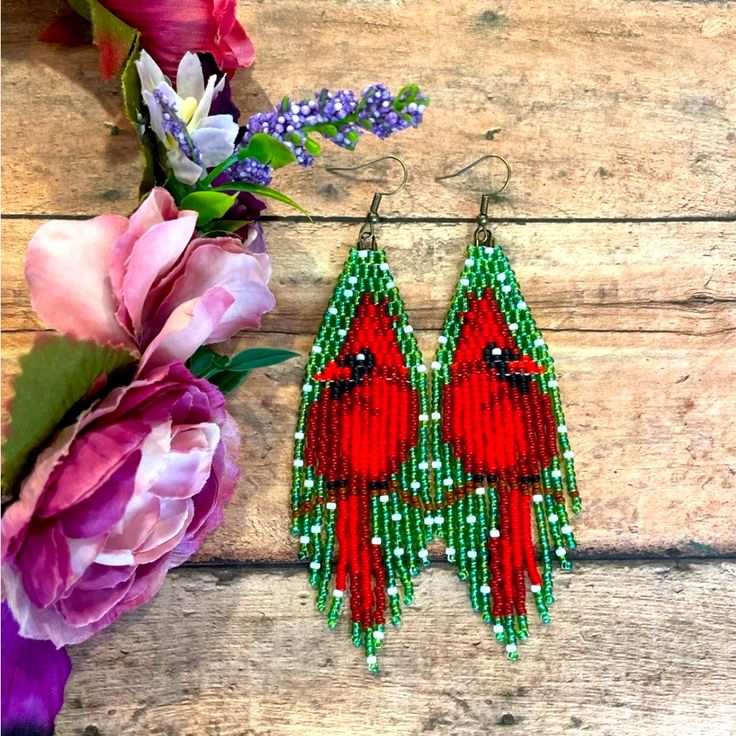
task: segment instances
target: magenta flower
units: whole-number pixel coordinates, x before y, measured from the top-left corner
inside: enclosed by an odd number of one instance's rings
[[[201,345],[223,341],[242,329],[259,327],[261,316],[274,307],[274,298],[268,287],[271,271],[270,258],[265,252],[255,253],[237,237],[193,238],[197,213],[178,210],[170,194],[162,188],[155,188],[131,218],[108,214],[84,221],[51,221],[41,226],[32,239],[27,252],[26,271],[33,306],[40,318],[56,329],[77,338],[120,345],[142,355],[141,366],[158,366],[188,359]],[[252,240],[259,234],[253,229]]]
[[[8,508],[2,519],[2,589],[24,637],[51,640],[57,647],[80,642],[115,621],[124,612],[144,604],[159,590],[168,569],[185,561],[199,548],[205,535],[222,523],[224,505],[231,498],[237,477],[238,430],[218,389],[207,381],[195,378],[180,362],[151,370],[128,386],[117,388],[80,415],[75,424],[64,428],[38,458],[21,485],[19,499]]]
[[[236,69],[250,66],[254,61],[255,53],[253,45],[245,30],[236,18],[237,0],[139,0],[135,3],[128,0],[101,0],[101,4],[124,22],[141,32],[141,47],[149,52],[166,74],[173,78],[180,60],[187,51],[212,53],[219,68],[231,75]]]
[[[65,650],[57,650],[51,642],[30,640],[20,636],[18,626],[7,604],[2,603],[2,733],[8,736],[18,735],[53,736],[55,718],[62,706],[65,685],[71,670],[71,662]]]

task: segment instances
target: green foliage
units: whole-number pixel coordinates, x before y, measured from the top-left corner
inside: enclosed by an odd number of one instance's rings
[[[212,191],[222,192],[233,191],[244,191],[265,197],[270,198],[288,205],[309,216],[309,213],[302,207],[288,196],[272,188],[248,182],[231,182],[212,188]]]
[[[179,203],[181,209],[198,211],[197,226],[203,226],[218,218],[222,218],[233,205],[236,200],[236,195],[231,195],[221,192],[209,190],[210,191],[195,191],[185,196]]]
[[[14,487],[30,458],[52,434],[70,410],[105,384],[109,376],[134,361],[133,355],[124,350],[100,345],[91,341],[78,341],[66,336],[41,337],[29,352],[20,359],[21,372],[14,379],[14,396],[9,414],[7,436],[2,446],[3,466],[2,486],[3,498]]]
[[[244,350],[231,358],[218,353],[205,345],[199,349],[188,362],[188,366],[194,375],[206,379],[217,386],[224,393],[228,393],[240,386],[252,370],[277,364],[296,356],[295,352],[277,348],[253,348]]]
[[[295,162],[296,158],[292,150],[282,142],[269,134],[263,133],[256,133],[250,139],[247,145],[239,150],[237,156],[238,160],[243,160],[247,158],[254,158],[263,164],[270,165],[274,170]]]

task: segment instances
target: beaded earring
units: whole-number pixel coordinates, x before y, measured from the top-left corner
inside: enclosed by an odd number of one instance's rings
[[[292,532],[300,538],[299,559],[309,560],[310,583],[317,590],[316,608],[327,613],[328,627],[335,628],[345,599],[349,599],[353,643],[364,648],[369,670],[378,671],[376,652],[384,640],[386,610],[394,626],[401,622],[400,589],[407,605],[413,598],[412,579],[429,560],[426,543],[431,537],[427,451],[428,447],[429,402],[426,370],[397,288],[389,272],[385,251],[376,246],[375,228],[381,197],[398,193],[407,181],[406,165],[393,155],[354,168],[362,168],[390,158],[401,164],[405,177],[396,191],[376,193],[355,247],[351,249],[307,362],[295,437],[292,495]]]
[[[576,485],[573,459],[551,356],[523,298],[509,261],[487,227],[490,195],[483,194],[475,233],[444,325],[433,367],[431,441],[437,505],[444,514],[435,520],[436,532],[446,543],[446,557],[456,565],[460,578],[468,581],[471,604],[493,628],[496,637],[512,660],[518,658],[517,641],[527,639],[527,579],[541,620],[549,623],[548,606],[553,603],[553,559],[565,571],[572,567],[566,553],[576,546],[568,518],[565,491],[575,514],[582,508]],[[479,162],[493,157],[506,165],[506,181],[497,194],[505,189],[512,173],[506,160],[491,153],[445,179],[463,174]],[[533,539],[534,526],[543,568],[538,570]]]

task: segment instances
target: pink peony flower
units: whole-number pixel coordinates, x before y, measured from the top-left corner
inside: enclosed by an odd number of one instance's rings
[[[168,569],[182,563],[199,548],[205,535],[222,523],[224,505],[232,495],[237,476],[238,430],[225,408],[224,396],[209,382],[194,377],[181,362],[153,369],[129,385],[115,389],[80,415],[75,424],[64,428],[38,458],[21,486],[19,498],[2,517],[2,588],[24,638],[50,639],[57,647],[80,642],[115,621],[124,612],[144,604],[159,590]]]
[[[33,307],[40,318],[61,332],[83,339],[123,346],[142,355],[141,366],[153,367],[188,359],[201,345],[223,341],[242,329],[259,327],[261,316],[275,306],[274,298],[267,285],[272,271],[267,253],[253,253],[237,237],[193,238],[197,213],[178,210],[169,192],[156,187],[130,219],[117,215],[104,215],[85,221],[51,221],[41,226],[32,239],[27,252],[26,271]],[[257,239],[258,231],[252,228],[252,239]]]
[[[128,0],[101,0],[101,4],[123,21],[141,32],[141,47],[148,51],[167,75],[174,79],[179,62],[187,51],[212,53],[219,68],[231,75],[238,68],[249,67],[254,61],[255,53],[253,45],[245,30],[236,18],[237,0],[139,0],[135,3]]]

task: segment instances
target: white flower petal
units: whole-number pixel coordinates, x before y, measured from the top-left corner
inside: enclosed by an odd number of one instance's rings
[[[190,136],[202,156],[203,165],[207,168],[214,167],[229,157],[233,152],[234,141],[237,134],[237,124],[233,123],[235,131],[216,127],[203,127],[191,132]]]
[[[199,102],[197,107],[188,125],[188,130],[193,131],[200,127],[205,119],[208,115],[213,100],[215,83],[215,77],[213,74],[208,80],[206,88],[202,96],[198,98]]]
[[[135,62],[141,84],[141,87],[144,92],[149,92],[156,88],[160,83],[168,81],[160,68],[149,54],[145,50],[141,50],[139,59]]]
[[[193,185],[202,177],[204,170],[202,167],[188,159],[178,147],[167,151],[167,158],[175,176],[179,181],[185,184]]]
[[[203,73],[200,60],[196,54],[191,52],[186,52],[182,58],[179,64],[176,81],[176,91],[184,99],[191,97],[199,100],[203,97],[205,89]]]

